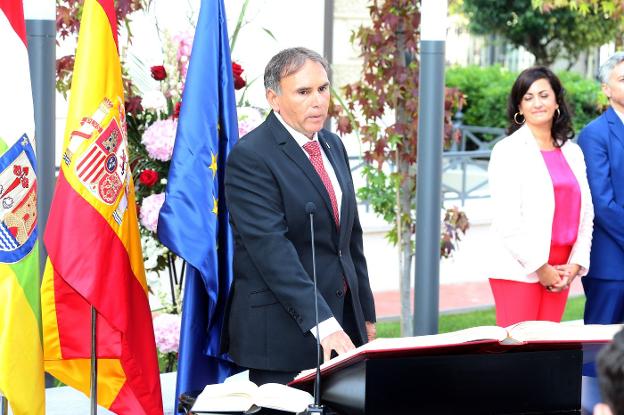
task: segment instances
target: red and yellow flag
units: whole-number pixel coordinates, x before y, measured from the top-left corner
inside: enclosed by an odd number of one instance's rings
[[[88,394],[90,385],[90,307],[94,306],[97,312],[98,403],[118,414],[162,414],[163,410],[156,351],[137,221],[134,187],[129,169],[121,69],[118,51],[116,19],[113,0],[85,0],[75,62],[61,166],[44,240],[49,255],[41,287],[45,369],[64,383]]]

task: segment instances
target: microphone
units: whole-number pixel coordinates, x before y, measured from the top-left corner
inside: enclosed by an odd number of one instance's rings
[[[316,206],[312,201],[305,204],[305,212],[309,215],[310,221],[311,250],[312,254],[312,267],[314,290],[315,319],[316,327],[317,362],[314,389],[314,404],[309,405],[305,413],[308,414],[325,414],[324,408],[320,403],[320,378],[321,350],[319,330],[318,302],[317,291],[317,280],[316,271],[315,248],[314,223],[314,215],[316,211]]]

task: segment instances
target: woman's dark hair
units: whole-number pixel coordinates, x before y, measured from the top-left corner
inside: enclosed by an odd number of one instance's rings
[[[534,82],[540,79],[544,79],[548,80],[555,94],[556,100],[559,107],[559,115],[555,111],[551,132],[556,147],[560,147],[569,139],[573,138],[574,136],[569,108],[565,100],[565,91],[559,79],[552,71],[545,67],[539,66],[529,68],[521,72],[515,81],[508,99],[508,106],[507,111],[510,122],[506,133],[511,134],[521,127],[514,118],[515,114],[519,111],[520,103],[527,91]],[[524,118],[519,115],[515,117],[524,124]]]

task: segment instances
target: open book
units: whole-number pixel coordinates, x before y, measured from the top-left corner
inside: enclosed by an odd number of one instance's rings
[[[564,347],[568,345],[580,345],[610,342],[613,337],[623,326],[619,324],[607,325],[578,325],[567,323],[559,323],[544,321],[525,321],[505,328],[497,326],[480,326],[443,334],[398,338],[379,338],[349,352],[338,356],[324,363],[321,367],[321,373],[326,374],[359,361],[376,356],[383,356],[418,355],[444,353],[476,353],[499,352],[512,347],[521,347],[525,345],[542,345],[546,347]],[[300,373],[291,384],[295,385],[307,382],[314,378],[315,370],[311,369]]]
[[[307,392],[284,385],[273,383],[269,383],[259,386],[248,380],[237,380],[217,384],[207,385],[197,398],[192,408],[192,412],[200,414],[205,413],[253,413],[265,408],[275,409],[289,413],[299,413],[305,411],[314,400],[312,396]]]

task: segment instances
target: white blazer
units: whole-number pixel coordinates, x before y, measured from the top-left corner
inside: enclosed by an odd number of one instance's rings
[[[491,199],[493,204],[492,243],[488,250],[488,277],[528,282],[538,282],[538,277],[535,271],[548,261],[555,205],[553,184],[548,170],[538,145],[529,128],[525,125],[518,130],[495,145],[492,151],[488,170]],[[582,151],[578,145],[568,140],[561,148],[562,153],[578,182],[581,193],[581,209],[577,238],[567,262],[581,265],[580,276],[586,275],[589,265],[589,258],[593,227],[593,207],[586,174],[586,167]]]

